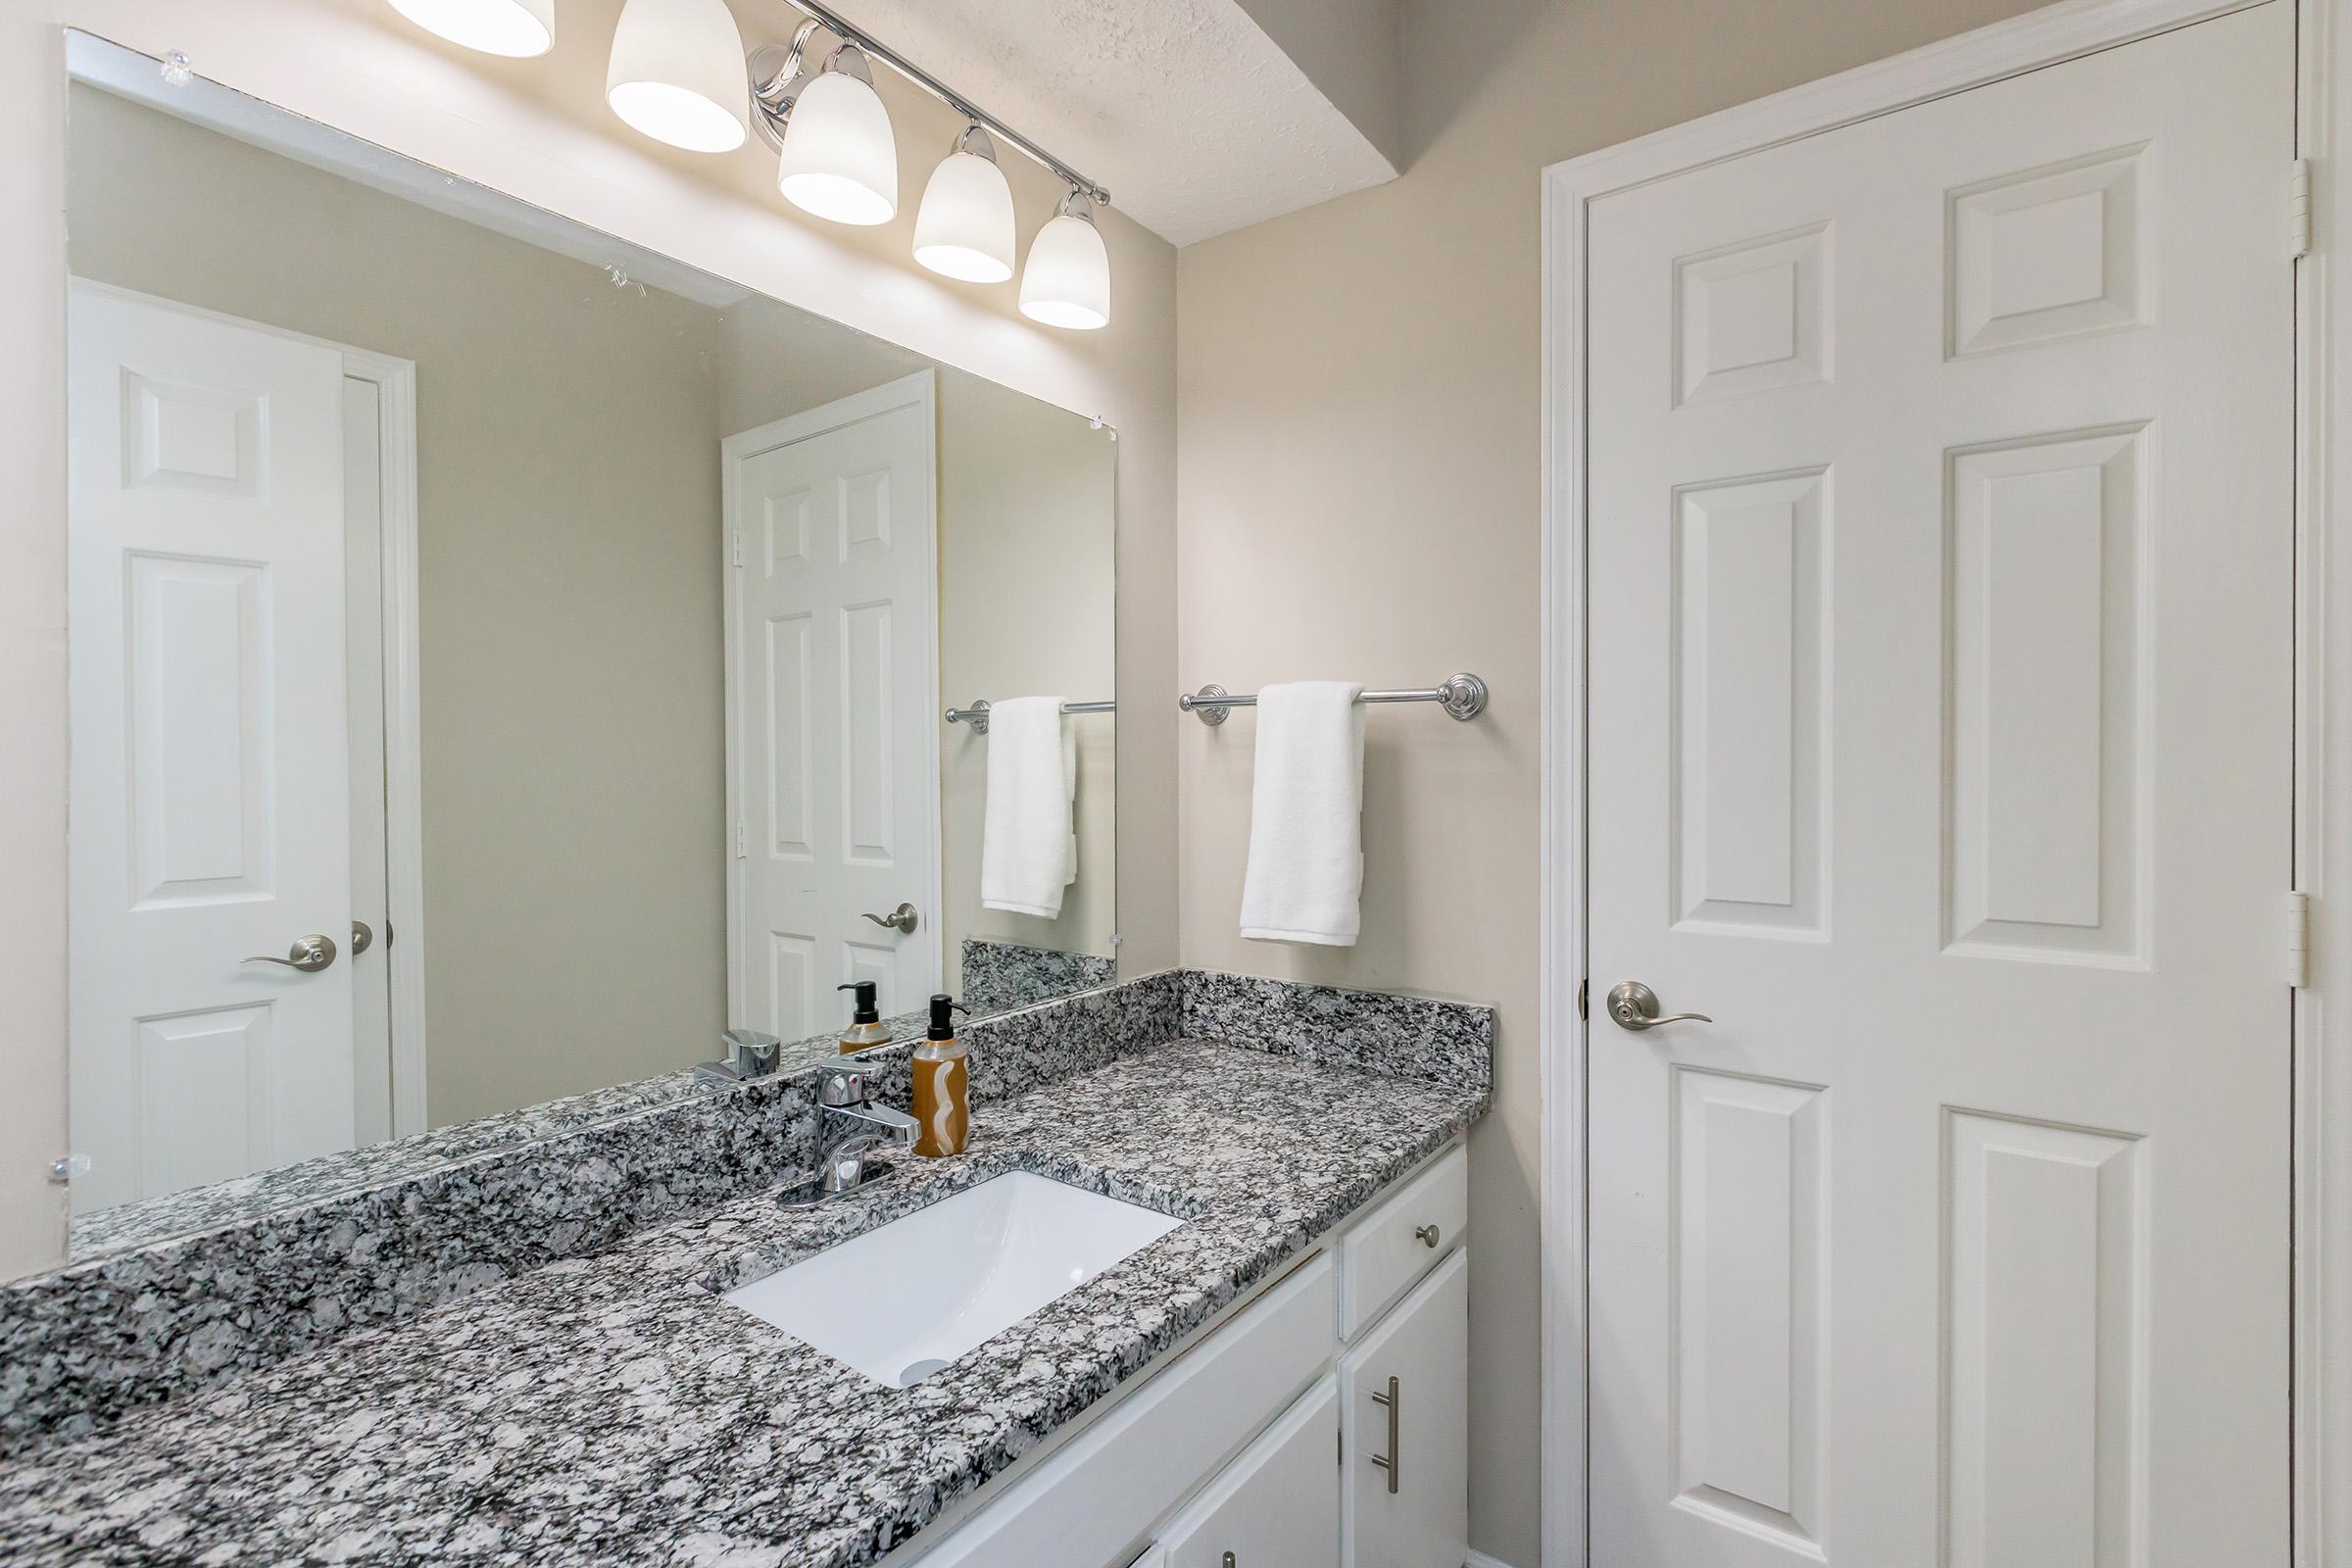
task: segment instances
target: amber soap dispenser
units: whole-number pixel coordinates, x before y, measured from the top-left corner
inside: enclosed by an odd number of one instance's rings
[[[927,1037],[912,1054],[913,1113],[919,1129],[913,1152],[923,1157],[942,1157],[962,1152],[969,1141],[968,1084],[965,1046],[956,1038],[952,1013],[968,1011],[946,994],[932,995]]]
[[[853,991],[853,1019],[840,1036],[839,1049],[843,1054],[858,1052],[890,1042],[890,1030],[879,1019],[875,981],[862,980],[839,985],[836,989]]]

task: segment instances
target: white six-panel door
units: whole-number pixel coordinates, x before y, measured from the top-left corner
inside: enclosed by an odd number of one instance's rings
[[[938,709],[935,672],[934,400],[928,371],[726,440],[724,444],[726,509],[730,542],[728,696],[734,848],[729,1019],[793,1040],[825,1033],[849,1019],[840,983],[875,979],[884,1016],[916,1007],[940,984]],[[864,918],[913,904],[921,923],[908,935]]]
[[[344,600],[343,359],[331,349],[77,282],[70,314],[71,1110],[73,1146],[92,1163],[72,1190],[80,1213],[350,1147],[354,1133]],[[337,960],[315,974],[241,959],[285,954],[297,939],[316,933],[335,941]]]
[[[1683,1568],[1826,1561],[1860,1568],[2100,1568],[2284,1564],[2288,1514],[2289,1028],[2278,912],[2288,881],[2292,588],[2290,276],[2284,233],[2294,89],[2292,10],[2279,2],[1596,200],[1590,224],[1590,1561],[1604,1568]],[[1627,980],[1713,1020],[1631,1032],[1606,1016],[1607,991]]]

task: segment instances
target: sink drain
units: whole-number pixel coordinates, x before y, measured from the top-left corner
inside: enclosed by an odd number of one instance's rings
[[[927,1358],[910,1363],[900,1373],[898,1387],[907,1388],[943,1369],[949,1364],[947,1360],[940,1358]]]

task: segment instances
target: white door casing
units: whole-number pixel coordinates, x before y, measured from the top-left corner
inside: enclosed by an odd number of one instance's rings
[[[1590,1512],[1593,1563],[2279,1561],[2286,1550],[2288,1047],[2276,911],[2287,879],[2291,667],[2291,288],[2278,219],[2291,142],[2292,16],[2278,4],[1586,203],[1589,384],[1590,625]],[[1632,978],[1718,1021],[1636,1035],[1601,1020],[1607,987]]]
[[[389,897],[384,788],[385,764],[383,606],[379,569],[383,541],[384,459],[381,441],[384,390],[377,382],[345,375],[343,446],[346,559],[346,619],[352,900],[353,919],[367,924],[371,938],[364,955],[356,942],[344,954],[353,970],[354,1141],[363,1146],[390,1138],[393,1126],[391,1001],[382,912]]]
[[[92,1162],[73,1191],[82,1212],[350,1147],[354,1136],[351,968],[346,961],[351,894],[344,671],[343,359],[333,350],[77,282],[70,305],[69,586],[71,626],[71,1114],[74,1147]],[[275,955],[312,932],[336,940],[338,961],[316,974],[239,960]]]
[[[916,1006],[940,984],[939,727],[936,665],[936,440],[934,376],[928,370],[725,440],[723,466],[730,850],[729,1019],[793,1040],[825,1033],[849,1018],[842,983],[874,979],[885,1017]],[[919,911],[910,935],[867,921],[907,902]]]

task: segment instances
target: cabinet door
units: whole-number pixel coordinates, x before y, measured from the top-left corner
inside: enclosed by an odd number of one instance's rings
[[[1235,1460],[1159,1535],[1156,1549],[1164,1553],[1165,1568],[1338,1568],[1340,1517],[1338,1451],[1339,1395],[1335,1380],[1327,1376]]]
[[[1467,1550],[1467,1250],[1446,1260],[1340,1361],[1344,1398],[1343,1541],[1345,1568],[1460,1568]]]

